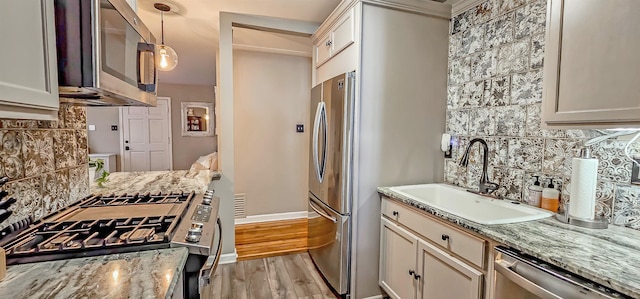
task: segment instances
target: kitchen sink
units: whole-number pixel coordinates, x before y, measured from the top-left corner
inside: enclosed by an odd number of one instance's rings
[[[549,211],[534,207],[518,202],[487,197],[469,192],[464,189],[444,184],[423,184],[421,185],[413,185],[390,187],[391,190],[419,202],[435,208],[477,223],[488,225],[513,223],[531,221],[550,217],[554,214]]]

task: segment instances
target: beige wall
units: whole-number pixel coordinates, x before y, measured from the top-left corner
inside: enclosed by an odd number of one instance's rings
[[[173,153],[173,169],[178,170],[190,169],[191,164],[199,157],[217,151],[217,137],[185,137],[181,136],[181,117],[180,110],[182,101],[205,102],[214,102],[214,86],[174,84],[160,83],[158,87],[158,96],[171,98],[171,117],[172,127],[171,131],[173,143],[172,147]],[[120,150],[119,131],[111,131],[111,125],[119,125],[119,107],[87,107],[87,123],[90,125],[96,125],[96,131],[89,131],[89,143],[90,153],[118,153],[118,167],[120,158]]]
[[[302,211],[307,210],[309,117],[311,70],[310,58],[244,51],[234,51],[234,108],[235,188],[236,193],[247,193],[246,215],[256,215]],[[296,123],[305,124],[305,133],[296,133]]]
[[[217,137],[185,137],[181,136],[181,102],[214,102],[214,87],[205,85],[196,85],[176,84],[160,83],[158,86],[158,96],[167,97],[171,98],[172,139],[173,143],[172,147],[173,153],[173,169],[178,170],[189,169],[191,165],[199,157],[217,151]]]
[[[118,127],[118,131],[111,131],[111,125],[119,125],[119,107],[87,107],[87,121],[88,125],[95,125],[95,131],[88,131],[89,153],[115,153],[117,158],[117,170],[120,171],[120,131],[122,128]]]

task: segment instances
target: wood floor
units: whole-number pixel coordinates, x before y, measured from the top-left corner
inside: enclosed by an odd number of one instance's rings
[[[261,258],[287,254],[307,252],[307,218],[298,219],[275,221],[246,224],[240,224],[235,226],[235,243],[238,256],[238,260],[243,260]]]
[[[240,261],[234,264],[219,265],[213,279],[214,299],[223,298],[259,299],[280,298],[327,298],[334,299],[338,298],[332,292],[321,277],[307,253],[295,254]]]

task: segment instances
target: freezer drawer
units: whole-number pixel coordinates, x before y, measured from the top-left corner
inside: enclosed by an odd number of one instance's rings
[[[348,292],[349,279],[349,260],[350,244],[349,240],[350,230],[350,216],[345,216],[335,213],[327,206],[318,200],[310,193],[308,206],[308,244],[310,256],[319,270],[334,290],[340,294],[345,294]]]

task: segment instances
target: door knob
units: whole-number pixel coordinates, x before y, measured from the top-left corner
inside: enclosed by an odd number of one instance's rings
[[[125,146],[125,150],[128,150],[126,151],[130,150],[130,147],[129,146]]]
[[[124,142],[128,144],[130,142],[128,140],[124,140],[126,141]]]

